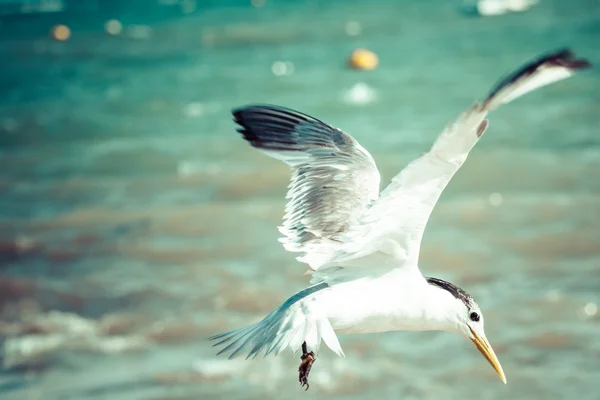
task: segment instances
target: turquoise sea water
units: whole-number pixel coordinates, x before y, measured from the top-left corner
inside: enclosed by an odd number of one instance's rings
[[[382,186],[409,161],[426,151],[444,125],[486,92],[502,76],[534,56],[566,46],[599,65],[600,7],[596,1],[544,0],[526,12],[486,18],[463,15],[454,1],[268,1],[259,9],[245,2],[212,3],[183,18],[158,18],[129,13],[121,17],[123,32],[114,37],[103,33],[104,17],[85,20],[70,16],[0,24],[0,332],[2,343],[1,399],[294,399],[298,398],[505,399],[598,399],[600,364],[600,150],[600,78],[598,67],[529,95],[491,114],[489,130],[443,195],[428,226],[422,248],[421,271],[458,283],[473,295],[485,313],[487,334],[506,372],[509,384],[505,387],[470,342],[454,334],[438,332],[405,332],[339,337],[347,358],[322,350],[311,374],[311,388],[307,394],[297,385],[297,355],[251,361],[218,359],[205,337],[258,320],[307,283],[305,268],[277,243],[288,176],[288,168],[250,148],[235,131],[229,109],[249,103],[271,102],[307,112],[354,135],[373,155],[382,173]],[[345,60],[355,47],[365,47],[379,54],[380,67],[370,72],[349,70]],[[70,40],[60,43],[47,38],[50,26],[61,22],[73,27]]]

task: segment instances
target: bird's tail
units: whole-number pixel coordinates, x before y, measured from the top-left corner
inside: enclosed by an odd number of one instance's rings
[[[247,359],[256,357],[259,353],[276,355],[287,348],[295,354],[305,341],[310,351],[318,352],[321,340],[333,351],[343,357],[343,353],[336,335],[327,317],[320,312],[317,306],[311,306],[311,295],[318,291],[328,287],[327,283],[321,283],[303,290],[291,297],[280,307],[258,323],[213,336],[208,339],[216,342],[214,346],[225,346],[216,355],[229,353],[229,359],[245,354]]]
[[[567,49],[566,49],[544,55],[533,61],[527,64],[520,69],[508,75],[497,83],[483,103],[483,108],[488,111],[492,110],[503,104],[507,103],[531,91],[569,77],[575,73],[575,70],[581,69],[590,68],[591,64],[586,60],[576,59],[571,51]]]

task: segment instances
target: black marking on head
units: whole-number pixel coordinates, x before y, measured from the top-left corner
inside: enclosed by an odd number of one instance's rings
[[[459,287],[449,282],[437,278],[431,277],[427,277],[426,279],[429,284],[436,286],[449,292],[456,298],[462,301],[468,308],[472,307],[474,303],[474,298],[465,291]]]

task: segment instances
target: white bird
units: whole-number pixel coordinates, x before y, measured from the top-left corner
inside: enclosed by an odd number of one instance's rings
[[[224,347],[218,354],[230,353],[230,358],[243,354],[250,358],[260,354],[277,354],[286,349],[296,353],[301,347],[303,352],[299,369],[299,383],[308,389],[308,375],[322,340],[338,356],[344,355],[335,333],[369,333],[404,330],[440,330],[458,333],[471,340],[506,384],[505,374],[484,332],[484,319],[479,307],[472,297],[459,287],[440,279],[422,276],[418,266],[421,240],[429,217],[440,195],[488,126],[488,112],[533,90],[571,76],[575,70],[591,67],[587,61],[576,59],[569,50],[562,50],[541,57],[527,64],[499,82],[483,102],[475,104],[446,127],[428,152],[413,161],[393,179],[387,188],[379,195],[380,176],[372,156],[350,135],[312,117],[283,107],[264,105],[249,106],[233,110],[235,121],[241,126],[238,130],[252,146],[288,164],[293,170],[284,220],[280,230],[284,237],[280,240],[288,251],[302,253],[298,260],[308,264],[312,272],[311,286],[293,295],[278,308],[258,323],[211,337]]]

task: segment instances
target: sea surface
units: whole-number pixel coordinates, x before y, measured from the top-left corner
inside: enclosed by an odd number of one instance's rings
[[[384,185],[408,162],[426,151],[443,127],[491,88],[500,77],[542,53],[566,47],[600,66],[600,6],[597,0],[542,0],[530,10],[487,18],[464,14],[460,0],[256,1],[184,2],[186,14],[124,12],[11,17],[0,22],[0,399],[180,400],[187,399],[571,399],[600,399],[600,68],[591,69],[515,101],[492,114],[488,131],[442,196],[426,230],[420,263],[422,273],[457,283],[473,295],[485,314],[487,334],[507,374],[505,387],[471,343],[458,335],[442,332],[401,332],[339,337],[346,356],[341,359],[323,347],[311,372],[311,388],[306,394],[297,381],[298,354],[252,360],[217,358],[207,336],[257,321],[309,282],[305,267],[277,243],[289,174],[288,167],[249,147],[235,131],[230,109],[250,103],[274,103],[306,112],[352,134],[376,159]],[[380,67],[370,72],[347,68],[348,55],[361,46],[378,54]],[[70,26],[70,39],[60,42],[48,33],[56,23]]]

